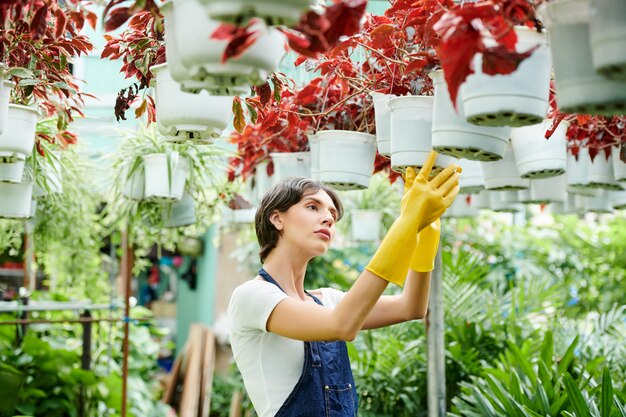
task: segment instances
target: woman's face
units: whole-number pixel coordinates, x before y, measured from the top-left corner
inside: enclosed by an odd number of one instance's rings
[[[301,246],[306,250],[311,252],[315,256],[325,253],[334,239],[336,231],[335,225],[338,214],[334,204],[329,195],[324,190],[320,190],[314,193],[305,193],[299,202],[283,213],[277,213],[280,217],[280,223],[281,239],[285,239],[291,244],[295,244]]]

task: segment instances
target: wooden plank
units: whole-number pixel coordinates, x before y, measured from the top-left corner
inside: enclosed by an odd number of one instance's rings
[[[241,391],[235,390],[231,398],[230,408],[229,413],[229,417],[242,417],[242,409],[244,396]]]
[[[205,332],[205,347],[204,351],[202,379],[200,394],[200,407],[201,412],[197,417],[205,417],[209,415],[210,411],[211,396],[212,388],[213,376],[215,365],[215,357],[216,353],[215,348],[215,336],[211,330],[207,328]]]
[[[201,378],[203,353],[204,349],[205,329],[202,325],[192,324],[190,331],[189,342],[189,362],[187,371],[185,376],[179,413],[178,417],[197,417],[199,411]]]
[[[175,393],[179,378],[181,375],[181,371],[183,368],[183,359],[187,354],[188,344],[185,344],[177,356],[174,363],[169,375],[168,376],[166,386],[163,394],[162,401],[166,404],[171,404]]]

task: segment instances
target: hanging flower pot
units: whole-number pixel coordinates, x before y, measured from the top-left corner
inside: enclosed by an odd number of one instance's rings
[[[576,207],[575,200],[575,194],[567,193],[565,198],[563,202],[554,202],[550,204],[550,211],[554,214],[558,215],[575,214],[580,213]]]
[[[272,186],[272,179],[267,173],[268,162],[264,162],[256,166],[254,177],[254,185],[251,189],[251,203],[254,205],[258,205],[266,193]]]
[[[133,171],[129,178],[128,175],[126,181],[122,190],[122,194],[126,197],[130,199],[136,200],[140,200],[144,199],[145,177],[143,162],[135,168],[130,168],[129,171]]]
[[[549,139],[545,139],[545,134],[552,124],[551,119],[535,125],[511,129],[511,140],[514,151],[515,160],[521,177],[534,179],[558,176],[564,174],[566,170],[566,159],[567,147],[566,140],[567,122],[561,122],[556,130]]]
[[[181,91],[179,84],[173,80],[168,69],[168,64],[162,64],[149,68],[155,76],[156,92],[156,116],[159,123],[159,128],[165,129],[167,136],[181,136],[185,138],[199,138],[218,137],[227,126],[232,114],[232,96],[211,96],[205,91],[194,94]]]
[[[612,148],[612,157],[614,176],[615,180],[622,182],[626,182],[626,163],[620,159],[620,148],[621,147],[617,146]],[[625,144],[621,146],[626,146]]]
[[[311,152],[287,152],[285,153],[270,153],[274,166],[273,184],[277,184],[282,179],[288,177],[303,177],[310,178],[311,174]]]
[[[41,198],[46,196],[49,194],[59,194],[63,192],[62,175],[62,169],[58,155],[45,160],[42,167],[42,174],[36,180],[33,185],[33,198]]]
[[[377,148],[379,153],[383,156],[390,157],[390,111],[388,105],[388,101],[395,96],[376,92],[371,92],[370,94],[373,100],[375,113]]]
[[[394,171],[403,172],[410,166],[420,168],[432,149],[432,115],[434,98],[430,96],[403,96],[389,99],[390,116],[391,154],[391,166]],[[439,154],[432,171],[434,176],[447,166],[456,162],[456,158]]]
[[[470,123],[486,126],[512,126],[517,127],[535,124],[540,122],[545,118],[548,108],[549,88],[551,65],[546,36],[527,27],[515,27],[515,31],[518,37],[516,47],[517,52],[525,52],[536,47],[531,56],[523,61],[515,71],[506,75],[488,75],[482,72],[482,54],[477,54],[474,59],[475,73],[469,76],[466,81],[461,87],[461,94],[464,113]]]
[[[587,114],[611,115],[624,113],[626,109],[626,88],[623,82],[607,79],[596,72],[592,62],[592,56],[589,38],[589,27],[590,11],[589,0],[559,0],[543,3],[537,10],[537,14],[549,30],[551,50],[554,66],[554,74],[558,108],[564,112]]]
[[[430,76],[433,80],[435,91],[432,124],[432,139],[433,149],[443,154],[478,161],[492,161],[501,159],[505,151],[511,131],[510,127],[499,127],[479,126],[467,122],[466,118],[463,112],[463,106],[459,104],[456,110],[452,104],[442,70],[430,72]]]
[[[0,135],[3,132],[7,124],[8,110],[10,97],[10,93],[12,88],[12,84],[10,80],[0,79]],[[4,65],[0,64],[0,75],[2,74],[4,69]]]
[[[189,174],[189,162],[183,158],[179,158],[178,152],[172,152],[169,154],[148,154],[143,156],[145,179],[144,198],[156,201],[163,201],[180,200],[182,197],[186,181]]]
[[[36,108],[13,104],[9,104],[7,120],[7,124],[2,134],[0,134],[0,152],[8,152],[19,153],[25,155],[30,155],[34,147],[38,112]]]
[[[582,212],[607,213],[612,213],[613,209],[610,198],[610,192],[606,190],[599,190],[598,195],[594,197],[588,196],[579,195],[575,195],[575,204],[578,209]]]
[[[589,183],[588,176],[588,172],[590,160],[587,148],[580,148],[577,157],[569,153],[566,155],[566,167],[567,188],[569,192],[576,193],[577,190],[582,190],[588,188]]]
[[[378,210],[370,210],[352,209],[350,212],[351,219],[350,228],[350,232],[351,240],[356,241],[378,241],[380,238],[382,212]]]
[[[479,211],[476,200],[477,196],[471,195],[460,194],[442,216],[442,217],[447,218],[473,218],[478,216]]]
[[[621,190],[624,188],[615,180],[613,170],[613,164],[611,155],[609,155],[607,159],[604,152],[602,151],[595,157],[593,161],[589,160],[588,171],[588,187],[595,188],[599,188],[609,190]]]
[[[274,28],[268,28],[260,24],[252,28],[261,32],[254,44],[239,57],[229,59],[226,63],[221,62],[223,53],[227,45],[227,41],[210,39],[212,35],[219,26],[219,22],[210,18],[199,0],[176,0],[168,7],[164,7],[166,40],[166,54],[169,60],[172,53],[188,71],[189,78],[199,83],[212,92],[213,86],[223,93],[223,87],[257,85],[263,83],[271,72],[276,70],[284,54],[285,36]]]
[[[535,203],[531,198],[530,189],[520,190],[517,192],[517,203],[518,202],[525,205],[528,204],[535,204]],[[509,201],[512,202],[516,202],[516,201]]]
[[[320,177],[320,162],[319,145],[319,141],[315,133],[307,136],[308,137],[309,145],[311,156],[311,178],[319,181]]]
[[[376,137],[370,134],[343,130],[318,131],[317,136],[319,143],[320,161],[320,181],[321,181],[340,190],[359,189],[367,188],[373,171],[376,152]]]
[[[530,183],[530,201],[535,204],[546,204],[554,202],[561,202],[565,201],[567,195],[566,188],[566,177],[563,175],[554,177],[541,179],[533,179]]]
[[[16,153],[2,152],[0,155],[0,181],[7,182],[18,183],[22,181],[25,163],[25,155]]]
[[[184,193],[181,199],[165,206],[163,209],[164,226],[168,228],[174,228],[188,226],[196,223],[195,201],[191,195],[187,193]]]
[[[589,31],[593,62],[596,71],[609,78],[626,80],[626,27],[624,24],[626,21],[626,3],[622,0],[595,0],[591,2],[591,15]]]
[[[626,209],[626,191],[616,191],[611,193],[611,203],[614,209],[621,210]]]
[[[474,196],[474,203],[477,209],[480,210],[486,210],[490,209],[490,195],[491,191],[483,190]]]
[[[529,180],[520,177],[515,160],[512,144],[508,143],[504,156],[501,160],[492,162],[480,162],[483,174],[486,189],[491,190],[514,190],[527,189],[529,186]]]
[[[31,218],[32,187],[32,182],[12,183],[0,182],[0,211],[0,218],[22,219]]]
[[[524,209],[523,205],[519,203],[519,200],[517,191],[489,191],[490,207],[491,211],[502,212],[509,212],[511,213],[522,212]]]
[[[284,25],[289,26],[298,23],[302,15],[311,7],[312,0],[240,0],[236,1],[228,0],[202,0],[209,15],[214,19],[227,22],[240,22],[249,17],[257,17],[263,19],[269,25]]]
[[[464,159],[460,159],[458,162],[462,169],[462,174],[459,180],[460,193],[465,194],[477,194],[485,188],[483,173],[480,162]]]
[[[232,224],[255,223],[255,216],[257,208],[255,207],[250,208],[246,209],[239,209],[235,210],[225,207],[222,212],[223,216],[222,219],[225,224]]]

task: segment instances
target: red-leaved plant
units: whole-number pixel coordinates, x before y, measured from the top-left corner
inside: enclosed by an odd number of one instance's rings
[[[616,146],[620,146],[620,159],[626,163],[626,116],[619,116],[607,117],[599,116],[579,115],[572,119],[567,131],[568,150],[574,157],[578,158],[580,150],[584,148],[588,149],[590,157],[592,161],[599,155],[604,156],[607,160],[611,154],[612,147]]]
[[[76,80],[72,74],[70,65],[71,59],[90,52],[93,46],[87,37],[79,34],[86,21],[95,29],[97,16],[86,8],[92,2],[77,0],[68,0],[61,2],[54,0],[22,0],[20,1],[4,1],[0,6],[0,17],[3,23],[3,29],[0,33],[0,54],[10,76],[15,85],[11,93],[11,103],[29,105],[35,104],[42,108],[46,117],[56,116],[59,133],[53,137],[42,135],[37,136],[37,148],[40,153],[44,153],[39,143],[42,139],[65,146],[76,142],[76,136],[65,130],[75,114],[82,116],[83,98],[90,95],[81,92]]]

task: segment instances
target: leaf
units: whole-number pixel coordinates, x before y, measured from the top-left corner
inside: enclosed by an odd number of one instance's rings
[[[603,372],[601,394],[601,417],[610,417],[613,404],[613,390],[611,378],[609,369],[605,368]]]
[[[36,11],[30,23],[30,33],[32,38],[37,39],[41,38],[45,34],[48,11],[49,5],[45,4]]]
[[[257,123],[258,115],[257,111],[254,106],[247,101],[245,103],[248,110],[250,114],[250,118],[252,123],[255,124]]]
[[[324,37],[330,48],[334,46],[342,36],[351,36],[359,31],[361,24],[361,20],[366,9],[367,4],[367,0],[345,0],[334,4],[326,8],[324,15],[329,24],[328,28],[324,33]]]
[[[66,29],[67,19],[63,10],[59,9],[58,8],[55,12],[55,18],[56,16],[55,25],[55,38],[57,39],[61,37],[62,37],[65,32]]]
[[[271,97],[271,88],[268,80],[265,83],[259,86],[255,86],[254,88],[256,92],[259,96],[261,103],[262,106],[264,106],[270,101]]]
[[[528,58],[539,47],[536,46],[527,51],[522,53],[514,52],[508,50],[501,46],[489,48],[483,52],[482,67],[482,71],[486,74],[490,75],[503,74],[509,74],[513,72],[517,69],[521,62]]]
[[[113,10],[105,21],[105,31],[112,31],[118,28],[124,24],[131,16],[131,11],[129,7],[120,7]]]
[[[8,74],[12,76],[15,76],[21,78],[34,78],[34,72],[29,69],[21,67],[12,67],[7,70]]]
[[[136,108],[135,111],[135,117],[138,118],[142,116],[145,112],[147,108],[147,104],[148,104],[146,99],[144,99],[141,104],[141,105]]]
[[[394,25],[390,24],[385,24],[377,26],[374,30],[372,30],[370,35],[372,40],[372,47],[379,49],[388,48],[393,46],[392,36],[394,33],[395,29]]]
[[[246,126],[245,118],[243,113],[243,109],[240,97],[234,97],[232,109],[234,116],[234,120],[233,124],[236,131],[241,134]]]
[[[588,406],[583,397],[581,392],[576,383],[573,379],[569,373],[565,373],[564,378],[564,382],[566,390],[568,394],[569,401],[576,413],[577,417],[592,417]]]

